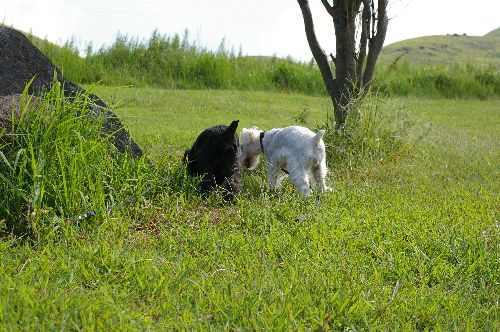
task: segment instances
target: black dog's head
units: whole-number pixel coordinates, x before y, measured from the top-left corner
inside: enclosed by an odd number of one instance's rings
[[[209,145],[212,145],[212,148],[215,153],[220,154],[221,160],[226,160],[226,158],[232,159],[234,157],[238,157],[239,153],[239,140],[236,131],[239,121],[235,120],[228,126],[217,126],[212,128],[216,129],[214,131],[213,140],[209,140]]]
[[[229,126],[221,125],[214,126],[206,129],[200,134],[190,150],[187,150],[184,155],[184,159],[188,162],[187,169],[189,174],[197,176],[203,176],[201,188],[204,192],[211,190],[218,186],[222,187],[231,193],[238,193],[240,189],[241,175],[241,168],[239,164],[239,153],[240,155],[239,140],[236,131],[239,121],[235,120]]]

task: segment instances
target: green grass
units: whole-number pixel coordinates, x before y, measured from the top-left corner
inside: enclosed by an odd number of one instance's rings
[[[130,85],[142,87],[156,87],[172,89],[223,89],[288,91],[320,95],[324,94],[325,88],[318,69],[312,61],[308,64],[275,57],[260,57],[244,56],[241,52],[237,54],[232,50],[228,50],[223,40],[217,50],[210,50],[191,41],[187,30],[182,37],[178,35],[168,36],[155,31],[147,41],[125,35],[118,35],[112,45],[95,49],[91,43],[81,52],[72,39],[60,46],[28,34],[28,39],[61,69],[68,79],[81,83],[92,83],[99,82],[109,86]],[[85,53],[83,58],[79,53]]]
[[[58,212],[35,220],[46,223],[38,239],[23,242],[7,235],[0,244],[0,329],[5,330],[146,330],[474,330],[491,331],[500,329],[499,250],[499,183],[500,156],[497,135],[499,128],[498,100],[481,101],[416,98],[392,99],[380,106],[384,117],[407,111],[406,119],[413,123],[404,139],[408,147],[389,158],[369,159],[360,164],[329,161],[329,182],[336,190],[321,197],[321,211],[298,223],[296,217],[317,209],[314,197],[304,201],[288,183],[277,196],[267,190],[264,168],[245,173],[243,192],[234,204],[222,204],[216,194],[204,200],[174,171],[182,154],[204,127],[240,119],[241,127],[257,125],[264,129],[299,122],[315,127],[323,124],[331,105],[326,98],[286,93],[190,90],[170,91],[156,89],[99,87],[94,90],[110,104],[118,104],[117,113],[157,166],[157,171],[107,161],[97,168],[115,180],[109,189],[118,192],[145,176],[157,189],[131,206],[74,225],[61,222]],[[108,205],[108,192],[95,194]],[[100,165],[103,154],[90,160]]]
[[[374,89],[385,94],[393,96],[421,96],[439,98],[462,99],[486,99],[498,97],[500,94],[500,73],[496,67],[492,65],[488,66],[464,65],[455,64],[450,66],[439,65],[429,66],[419,66],[411,65],[405,60],[401,64],[397,63],[392,66],[379,66],[373,84]]]
[[[439,98],[449,98],[472,99],[476,98],[485,99],[493,97],[497,98],[500,94],[500,45],[499,28],[483,36],[447,35],[426,36],[401,41],[385,46],[382,51],[378,61],[379,65],[373,84],[376,89],[392,96],[423,96]]]
[[[139,140],[140,144],[151,155],[159,156],[166,153],[180,155],[193,143],[199,133],[208,126],[239,120],[239,129],[246,127],[258,126],[264,129],[269,129],[275,126],[284,126],[290,123],[294,123],[298,117],[308,125],[314,127],[324,124],[332,111],[331,101],[325,98],[294,94],[282,93],[272,93],[245,91],[203,90],[164,90],[149,88],[115,88],[99,86],[94,89],[98,95],[102,96],[112,104],[116,105],[118,114]]]

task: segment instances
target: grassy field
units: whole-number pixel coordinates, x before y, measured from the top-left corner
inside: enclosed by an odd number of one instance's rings
[[[246,127],[258,126],[264,129],[269,129],[275,126],[284,126],[295,122],[298,117],[307,122],[309,126],[315,127],[325,123],[332,112],[331,102],[327,98],[313,97],[295,94],[286,94],[246,91],[203,90],[165,90],[150,88],[112,88],[99,86],[95,88],[95,92],[117,107],[117,113],[139,140],[140,144],[152,155],[158,158],[165,154],[180,157],[185,149],[189,148],[201,131],[211,125],[229,123],[233,120],[240,120],[239,129]]]
[[[61,210],[47,208],[47,216],[29,220],[45,222],[35,241],[21,241],[6,235],[0,243],[0,330],[377,330],[453,330],[492,331],[500,329],[500,254],[499,187],[500,153],[498,137],[500,130],[499,101],[404,98],[388,100],[383,109],[387,116],[403,112],[412,125],[404,138],[409,148],[389,159],[382,158],[352,165],[349,160],[329,164],[330,174],[328,181],[336,190],[321,197],[321,211],[297,223],[298,216],[318,209],[314,198],[303,201],[289,184],[277,195],[266,190],[266,174],[262,167],[253,172],[245,172],[243,194],[234,204],[223,204],[216,194],[205,200],[197,194],[190,183],[175,185],[176,179],[164,178],[163,189],[142,198],[131,206],[78,223],[66,223],[59,218]],[[324,123],[331,106],[326,98],[282,93],[196,90],[192,91],[98,87],[94,91],[110,103],[159,169],[155,172],[172,176],[182,154],[204,127],[239,119],[241,127],[257,125],[263,129],[300,122],[313,128]],[[101,180],[85,173],[99,168],[119,195],[120,186],[132,186],[151,174],[140,165],[107,161],[105,149],[87,153],[82,140],[80,152],[95,155],[81,171],[98,188]],[[82,211],[61,211],[68,215]]]

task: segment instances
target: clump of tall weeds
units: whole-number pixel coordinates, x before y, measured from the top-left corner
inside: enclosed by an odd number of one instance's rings
[[[364,95],[353,96],[348,106],[348,112],[344,123],[339,130],[333,126],[334,120],[330,118],[327,125],[327,129],[324,139],[326,145],[327,157],[331,167],[343,169],[349,171],[373,162],[381,162],[396,158],[408,152],[408,142],[406,138],[411,124],[405,113],[403,105],[399,105],[382,96],[375,93],[369,93]]]
[[[3,146],[0,150],[0,191],[2,195],[2,203],[0,207],[0,220],[3,220],[3,232],[13,232],[17,235],[41,235],[46,234],[73,215],[92,210],[98,214],[106,212],[109,206],[124,200],[136,201],[151,181],[155,181],[155,176],[145,158],[135,160],[126,154],[119,153],[110,142],[111,137],[102,134],[103,116],[93,113],[88,106],[91,101],[86,93],[69,97],[64,94],[64,90],[60,83],[55,81],[50,89],[40,97],[29,96],[26,88],[18,105],[13,106],[12,129],[8,135],[4,133]],[[17,117],[15,106],[19,112]]]

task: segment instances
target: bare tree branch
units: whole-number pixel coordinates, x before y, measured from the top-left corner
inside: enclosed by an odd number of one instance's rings
[[[363,9],[361,21],[361,32],[360,41],[359,54],[356,60],[357,62],[357,82],[359,88],[362,82],[363,68],[364,63],[367,51],[367,44],[369,36],[370,30],[371,8],[369,0],[363,0]]]
[[[378,0],[377,17],[377,26],[376,33],[370,40],[369,45],[369,49],[365,71],[363,75],[363,86],[369,86],[372,80],[376,62],[381,51],[384,43],[388,25],[387,6],[388,0]],[[376,24],[373,21],[372,24]]]
[[[337,80],[341,77],[342,82],[339,81],[336,83],[342,85],[340,90],[344,90],[344,87],[352,82],[356,79],[355,74],[356,67],[354,62],[355,52],[354,44],[355,42],[354,36],[355,26],[355,21],[349,9],[351,3],[347,0],[339,0],[336,8],[334,12],[333,21],[335,30],[336,44],[336,74],[335,76]],[[341,93],[337,98],[347,93],[347,91],[341,92],[337,91],[334,93]]]
[[[335,15],[334,14],[334,10],[333,6],[330,6],[330,5],[328,1],[329,0],[321,0],[326,10],[330,15],[331,16]]]
[[[308,0],[297,0],[301,9],[303,17],[306,35],[310,48],[319,68],[324,82],[328,92],[331,96],[333,90],[334,80],[328,61],[327,55],[326,54],[319,44],[315,33],[313,21],[311,11],[309,5]]]
[[[371,6],[371,11],[372,15],[371,26],[372,29],[370,37],[369,37],[370,39],[374,37],[375,35],[375,27],[376,17],[375,4],[375,0],[371,0],[370,2]]]
[[[336,60],[335,56],[331,53],[330,52],[330,56],[333,63],[336,64]]]
[[[345,15],[347,19],[347,24],[349,40],[349,47],[351,51],[350,58],[352,59],[351,64],[353,65],[352,69],[350,68],[348,69],[353,71],[350,75],[350,80],[355,80],[356,70],[355,62],[356,60],[356,17],[359,10],[361,4],[361,0],[344,0],[345,8],[346,11]]]

